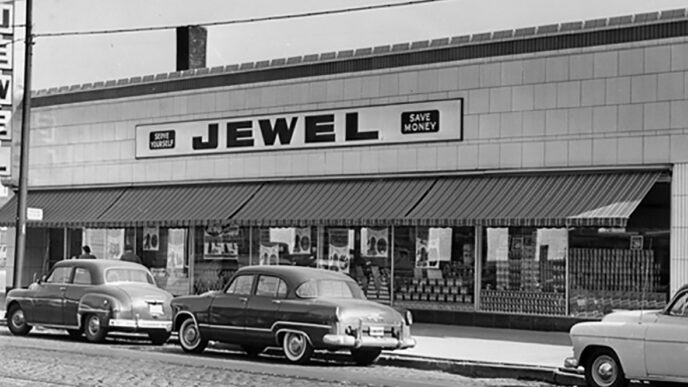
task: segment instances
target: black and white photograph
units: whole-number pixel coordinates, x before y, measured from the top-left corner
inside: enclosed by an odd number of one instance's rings
[[[0,387],[258,386],[429,387],[688,386],[688,2],[684,0],[231,0],[0,0]]]

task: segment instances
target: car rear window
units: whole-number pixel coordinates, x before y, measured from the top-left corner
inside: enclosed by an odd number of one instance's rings
[[[357,285],[349,281],[335,280],[331,280],[311,280],[303,283],[296,289],[296,295],[301,298],[356,298],[360,299],[364,298],[363,293]]]
[[[149,273],[143,270],[124,268],[110,268],[105,271],[105,283],[122,282],[133,282],[155,284],[154,280]]]

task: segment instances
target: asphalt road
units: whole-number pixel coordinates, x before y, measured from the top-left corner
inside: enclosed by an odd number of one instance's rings
[[[33,331],[28,337],[15,337],[3,326],[0,330],[0,386],[219,386],[304,386],[470,386],[550,386],[544,383],[502,379],[473,379],[446,373],[375,365],[368,367],[361,367],[342,361],[342,357],[327,355],[317,356],[310,366],[296,366],[288,363],[277,351],[252,359],[230,347],[211,349],[200,355],[185,354],[178,346],[172,344],[156,347],[143,340],[120,337],[109,339],[106,343],[98,345],[69,339],[67,335],[56,331]]]

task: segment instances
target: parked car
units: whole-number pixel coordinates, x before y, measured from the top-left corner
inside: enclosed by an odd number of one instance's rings
[[[172,326],[172,317],[170,302],[173,296],[166,291],[157,287],[151,273],[145,266],[135,263],[116,260],[94,259],[74,259],[57,262],[48,274],[25,289],[14,289],[8,292],[6,299],[7,323],[11,332],[16,335],[26,335],[36,325],[67,330],[71,337],[80,337],[83,333],[90,342],[102,342],[110,331],[142,332],[147,334],[153,343],[159,345],[167,341],[170,335]]]
[[[308,362],[314,350],[349,350],[354,361],[360,365],[368,365],[375,361],[383,349],[403,349],[416,345],[410,331],[412,317],[410,312],[400,312],[391,307],[367,300],[363,292],[355,281],[345,274],[320,269],[294,266],[251,266],[238,269],[224,290],[193,296],[184,296],[173,299],[174,329],[178,331],[180,344],[185,352],[202,352],[210,339],[240,345],[250,356],[255,356],[269,346],[281,346],[289,362],[302,364]]]
[[[616,312],[607,315],[601,321],[578,323],[571,328],[570,335],[573,346],[573,357],[565,359],[563,374],[584,373],[586,384],[596,387],[615,387],[627,385],[629,380],[638,380],[659,384],[665,382],[688,384],[688,284],[679,290],[663,310],[647,310]]]

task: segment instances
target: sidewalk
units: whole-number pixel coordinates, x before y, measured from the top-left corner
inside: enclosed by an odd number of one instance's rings
[[[473,377],[529,379],[551,383],[564,382],[560,379],[555,379],[554,371],[563,365],[563,360],[572,354],[569,336],[564,332],[548,332],[430,324],[419,323],[412,326],[412,333],[418,342],[414,348],[396,351],[384,351],[376,364],[430,370],[438,370]],[[0,325],[6,325],[3,299],[0,308]]]

